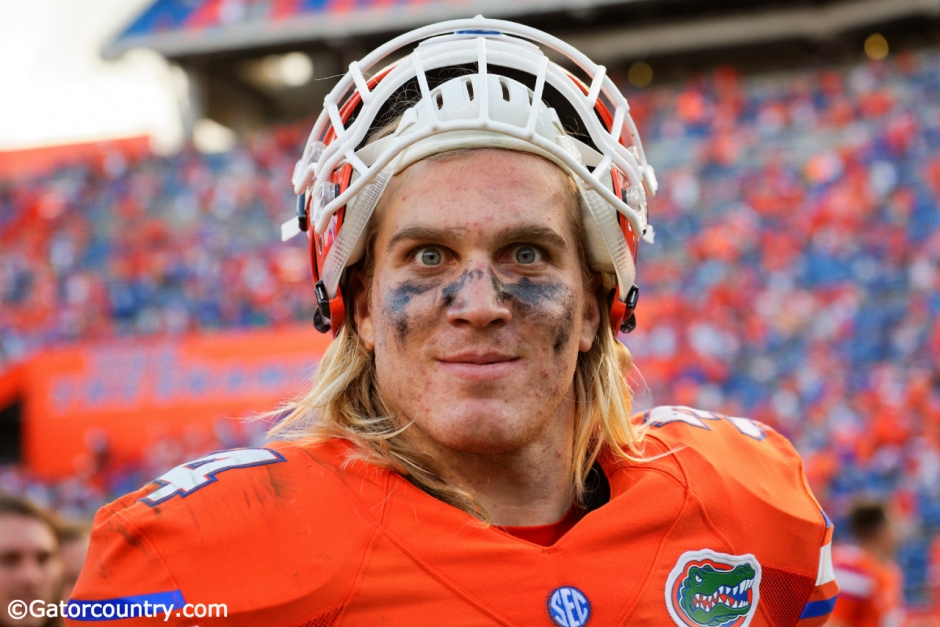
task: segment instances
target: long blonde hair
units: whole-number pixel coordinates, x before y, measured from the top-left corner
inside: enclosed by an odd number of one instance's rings
[[[355,458],[398,472],[428,493],[489,523],[489,515],[470,492],[446,483],[420,460],[420,456],[401,435],[409,426],[398,420],[383,398],[377,384],[374,353],[366,348],[358,334],[350,305],[344,323],[320,361],[309,391],[265,416],[284,416],[269,432],[269,438],[314,443],[336,438],[348,440],[355,445]],[[642,430],[631,422],[632,392],[626,379],[634,363],[628,349],[617,340],[611,328],[607,300],[616,285],[616,275],[601,272],[601,285],[598,291],[601,317],[598,332],[590,351],[578,354],[573,384],[575,410],[570,482],[577,500],[583,501],[587,475],[604,445],[619,458],[636,461],[641,458]],[[573,200],[570,221],[578,246],[586,286],[592,285],[592,273],[587,264],[577,185],[569,180]],[[355,270],[361,272],[363,289],[370,289],[372,270],[372,248],[377,227],[373,219],[367,238],[366,257]],[[428,159],[450,159],[465,153],[467,148],[436,155]]]

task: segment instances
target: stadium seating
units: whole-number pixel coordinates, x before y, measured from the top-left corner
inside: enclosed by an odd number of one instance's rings
[[[886,498],[898,513],[907,538],[901,552],[911,602],[925,601],[928,545],[940,527],[940,166],[940,51],[900,54],[882,62],[745,77],[724,68],[677,85],[628,93],[663,191],[651,206],[658,242],[641,250],[639,329],[623,339],[636,357],[637,407],[668,403],[712,408],[761,420],[789,436],[805,458],[808,478],[827,511],[838,523],[853,497],[863,493]],[[288,179],[307,129],[291,126],[251,138],[229,153],[206,156],[187,149],[176,156],[131,159],[116,152],[102,160],[64,168],[24,183],[0,185],[0,370],[42,348],[79,339],[182,334],[210,328],[276,325],[309,318],[314,305],[303,242],[279,243],[277,226],[291,214],[293,204]],[[116,463],[90,445],[89,466],[80,478],[56,486],[33,480],[14,467],[0,471],[0,489],[15,490],[74,514],[86,515],[107,499],[138,486],[189,455],[257,440],[257,431],[231,435],[222,428],[194,443],[157,440],[152,459]]]

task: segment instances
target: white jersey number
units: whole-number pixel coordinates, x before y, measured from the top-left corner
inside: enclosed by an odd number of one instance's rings
[[[757,422],[747,418],[725,416],[717,413],[704,411],[684,406],[660,406],[649,410],[644,417],[644,422],[652,424],[658,427],[673,422],[683,422],[690,425],[710,430],[706,421],[726,420],[736,427],[739,432],[743,434],[758,440],[764,439],[766,435]]]
[[[286,461],[278,452],[263,448],[246,448],[229,450],[211,454],[191,462],[176,467],[155,480],[161,487],[140,500],[152,506],[160,503],[176,495],[184,497],[198,489],[215,482],[217,473],[235,468],[244,468]]]

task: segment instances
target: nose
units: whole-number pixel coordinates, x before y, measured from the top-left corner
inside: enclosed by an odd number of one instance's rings
[[[446,314],[448,322],[459,325],[465,324],[480,328],[504,325],[512,319],[512,313],[499,281],[490,267],[478,266],[468,270],[452,283],[442,290],[442,296],[447,307]]]
[[[37,559],[32,556],[28,556],[21,560],[15,572],[15,578],[20,585],[31,591],[37,588],[48,576],[43,564]]]

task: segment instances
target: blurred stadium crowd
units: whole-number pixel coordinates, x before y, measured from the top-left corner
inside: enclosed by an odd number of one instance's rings
[[[860,493],[886,499],[899,517],[905,537],[899,559],[905,571],[909,602],[926,604],[940,582],[940,400],[940,56],[934,51],[896,55],[882,62],[743,77],[725,68],[680,84],[627,93],[663,190],[650,209],[658,242],[641,250],[639,329],[623,339],[636,357],[639,407],[667,403],[702,407],[761,420],[789,436],[804,456],[810,483],[836,523]],[[277,227],[293,212],[289,176],[309,127],[305,124],[253,136],[228,153],[207,156],[193,151],[136,161],[116,152],[27,181],[0,185],[0,369],[50,345],[93,338],[184,333],[212,328],[286,324],[310,319],[314,302],[303,241],[280,244]],[[106,446],[93,451],[85,475],[55,486],[38,482],[14,467],[0,471],[0,491],[20,493],[74,516],[87,516],[105,500],[140,486],[175,464],[212,450],[260,440],[259,431],[231,432],[221,425],[217,433],[195,436],[192,442],[161,441],[152,446],[153,458],[129,464],[109,461]]]

